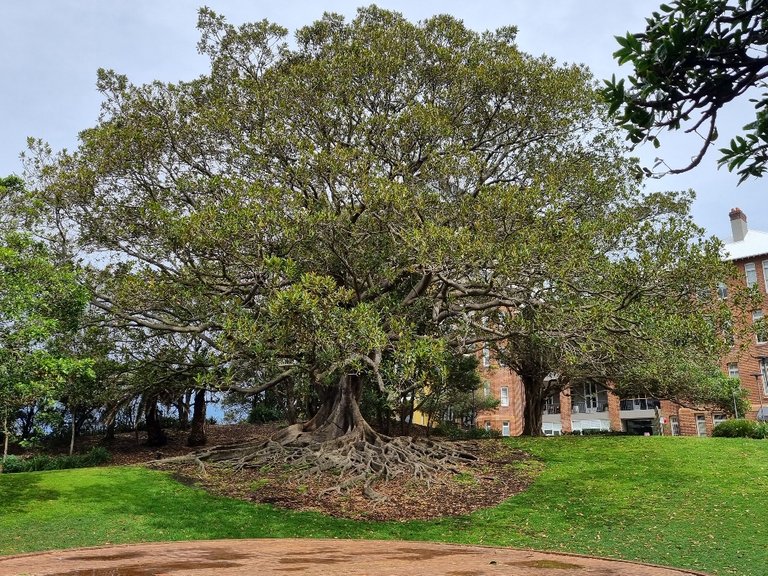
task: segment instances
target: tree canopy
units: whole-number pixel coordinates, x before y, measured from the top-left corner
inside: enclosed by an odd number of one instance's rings
[[[688,165],[668,170],[673,174],[689,170],[699,164],[706,152],[716,140],[718,115],[722,108],[741,96],[754,94],[753,89],[763,90],[768,73],[767,38],[765,31],[768,4],[763,0],[679,0],[664,4],[648,18],[645,31],[616,37],[620,47],[613,55],[620,64],[630,63],[634,69],[628,80],[611,78],[603,92],[618,123],[627,131],[628,139],[636,144],[647,140],[658,146],[660,131],[682,129],[697,136],[699,149]],[[768,92],[754,95],[755,119],[743,127],[744,134],[734,138],[727,147],[721,149],[718,164],[738,173],[741,182],[750,177],[760,177],[765,173],[768,156]]]
[[[711,282],[719,261],[715,244],[690,223],[685,199],[675,194],[640,195],[634,162],[626,158],[587,70],[519,52],[513,27],[478,34],[448,15],[413,24],[398,14],[371,6],[348,22],[333,13],[297,31],[294,48],[285,41],[287,30],[265,21],[235,27],[207,8],[199,11],[200,51],[210,58],[210,73],[190,82],[135,85],[117,72],[100,70],[98,86],[105,98],[98,124],[82,132],[78,150],[54,155],[38,142],[27,159],[38,184],[32,200],[43,233],[87,268],[94,303],[107,323],[143,345],[156,338],[173,340],[175,370],[195,367],[197,383],[253,394],[288,384],[314,400],[315,417],[289,428],[279,440],[286,445],[345,440],[332,445],[363,451],[349,458],[353,470],[372,470],[366,462],[388,452],[368,447],[384,443],[405,462],[423,461],[418,449],[388,443],[363,419],[359,404],[366,387],[385,404],[419,389],[441,390],[473,380],[453,377],[457,355],[476,352],[501,317],[517,318],[534,303],[592,302],[580,308],[586,329],[591,306],[602,305],[604,325],[630,334],[643,315],[621,316],[621,302],[640,290],[646,297],[662,297],[667,308]],[[393,458],[373,468],[388,476]],[[257,463],[266,453],[244,455]],[[668,256],[660,270],[654,257]]]

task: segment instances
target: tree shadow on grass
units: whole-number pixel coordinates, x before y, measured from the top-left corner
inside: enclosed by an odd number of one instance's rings
[[[139,519],[142,525],[150,530],[143,537],[149,540],[281,537],[311,536],[316,537],[361,537],[363,523],[328,517],[318,513],[282,510],[265,505],[258,505],[211,495],[201,489],[182,485],[164,474],[143,469],[136,468],[116,474],[104,482],[74,487],[68,497],[80,503],[84,508],[99,508],[102,514],[113,522],[133,522]]]
[[[10,514],[22,512],[30,506],[57,499],[60,495],[59,491],[40,487],[40,475],[21,472],[20,474],[6,474],[0,475],[0,501],[2,505],[0,509],[0,515]]]

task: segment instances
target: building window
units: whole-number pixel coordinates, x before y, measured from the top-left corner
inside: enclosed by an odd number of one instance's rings
[[[763,320],[764,315],[762,310],[757,310],[752,313],[753,324],[757,326],[755,327],[757,342],[762,343],[768,342],[768,331],[764,325]]]
[[[696,414],[696,422],[697,432],[698,436],[707,436],[706,425],[706,420],[705,415],[701,414]]]
[[[766,292],[768,292],[768,260],[763,260],[762,263],[763,273]]]
[[[484,367],[490,367],[490,349],[488,345],[487,344],[483,346],[482,355],[482,362]]]
[[[509,388],[507,387],[501,387],[500,390],[500,405],[504,407],[505,407],[509,406]]]
[[[746,263],[744,266],[747,287],[751,287],[757,284],[757,279],[755,263]]]
[[[723,415],[722,413],[712,414],[713,428],[720,424],[721,423],[727,420],[727,418],[724,413]]]
[[[679,421],[677,416],[670,416],[669,420],[671,432],[672,436],[680,436],[680,430]]]
[[[490,382],[486,381],[483,384],[483,394],[484,398],[487,398],[491,396],[491,387]]]
[[[491,431],[491,421],[487,421],[489,420],[485,421],[485,426],[484,424],[485,431]]]
[[[760,372],[762,377],[763,385],[763,394],[768,396],[768,357],[760,357]]]
[[[733,362],[727,364],[728,376],[731,378],[739,378],[739,370],[738,363]]]
[[[722,283],[718,283],[717,291],[719,299],[726,299],[728,296],[728,290],[727,285],[721,282]]]
[[[508,421],[503,421],[502,424],[502,436],[506,437],[510,436],[510,422]]]
[[[620,399],[620,410],[624,411],[641,410],[653,410],[656,408],[660,408],[660,402],[658,399],[646,397],[636,397],[632,398]]]

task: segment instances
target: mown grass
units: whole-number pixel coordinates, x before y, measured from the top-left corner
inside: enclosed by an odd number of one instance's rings
[[[179,484],[163,473],[133,467],[85,469],[5,475],[0,478],[0,554],[126,542],[223,538],[286,537],[321,537],[425,540],[522,547],[583,553],[696,569],[718,575],[764,576],[768,562],[768,442],[738,439],[598,437],[565,437],[550,439],[510,439],[513,445],[530,451],[546,464],[529,490],[494,508],[463,517],[400,523],[359,522],[330,518],[314,513],[296,513],[212,496],[198,489]]]

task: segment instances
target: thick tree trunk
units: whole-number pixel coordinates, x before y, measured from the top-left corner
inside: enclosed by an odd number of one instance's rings
[[[313,418],[306,422],[290,426],[276,436],[275,440],[282,442],[291,442],[299,440],[313,442],[324,442],[341,438],[354,439],[373,442],[378,438],[378,434],[371,428],[362,415],[359,404],[362,393],[362,385],[359,375],[343,375],[335,386],[326,389],[323,394],[321,406]]]
[[[336,385],[323,390],[319,409],[313,418],[306,423],[289,426],[268,440],[254,444],[214,446],[199,453],[173,458],[165,461],[193,461],[203,467],[205,462],[231,462],[235,470],[268,466],[294,466],[301,470],[304,478],[325,473],[333,474],[337,479],[336,491],[342,493],[354,486],[362,486],[364,496],[378,501],[383,497],[374,490],[372,484],[379,480],[389,480],[405,473],[418,480],[428,480],[441,473],[459,473],[459,467],[476,459],[466,448],[456,444],[414,440],[406,437],[392,438],[379,434],[368,425],[360,410],[362,383],[358,375],[346,375],[341,377]]]
[[[34,431],[34,426],[36,411],[34,406],[20,412],[20,425],[19,438],[22,440],[27,440],[31,438]]]
[[[520,376],[523,382],[525,394],[523,435],[528,436],[539,436],[543,435],[542,428],[542,417],[545,398],[544,392],[545,384],[543,380],[534,377]]]
[[[167,437],[162,427],[158,413],[157,400],[153,398],[147,401],[145,408],[145,417],[147,436],[147,446],[162,446],[167,444]]]
[[[104,441],[111,442],[115,440],[116,425],[116,421],[117,420],[113,419],[107,423],[104,435]]]
[[[205,445],[207,441],[206,430],[206,411],[205,390],[197,390],[194,396],[194,401],[193,414],[191,428],[187,441],[187,446],[200,446]]]

